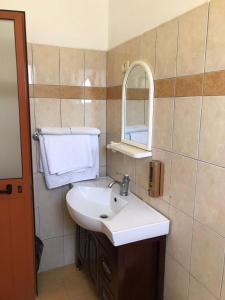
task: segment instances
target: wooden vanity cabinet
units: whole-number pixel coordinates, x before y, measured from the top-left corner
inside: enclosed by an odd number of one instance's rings
[[[140,241],[116,247],[115,248],[104,234],[88,231],[77,225],[76,238],[76,266],[85,270],[93,282],[96,287],[97,292],[101,300],[163,300],[163,296],[165,255],[165,249],[166,241],[165,236]]]

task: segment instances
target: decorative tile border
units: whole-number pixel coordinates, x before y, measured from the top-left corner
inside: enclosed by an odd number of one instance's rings
[[[51,85],[46,85],[30,84],[29,87],[29,93],[30,97],[39,98],[44,98],[65,99],[81,99],[102,100],[106,100],[107,94],[106,88],[102,87],[85,87],[81,86]]]
[[[224,71],[219,71],[215,72],[205,73],[204,82],[204,87],[203,91],[205,96],[216,96],[225,95],[225,71],[223,70]]]
[[[155,97],[158,98],[181,97],[206,96],[221,96],[225,95],[225,70],[212,72],[188,76],[155,80]],[[29,89],[30,97],[40,98],[71,99],[111,100],[117,100],[122,98],[122,86],[114,86],[106,88],[104,87],[94,87],[49,85],[30,84]],[[143,99],[143,95],[139,94],[136,90],[132,92],[131,99],[136,100]]]
[[[188,76],[182,77],[178,77],[176,78],[175,91],[175,96],[178,97],[184,97],[197,96],[201,96],[203,93],[203,74],[199,74],[199,75]]]
[[[155,98],[183,97],[206,96],[225,96],[225,70],[219,71],[199,74],[174,78],[169,78],[165,79],[155,80]],[[116,86],[112,87],[107,87],[107,100],[117,100],[122,98],[122,86]]]

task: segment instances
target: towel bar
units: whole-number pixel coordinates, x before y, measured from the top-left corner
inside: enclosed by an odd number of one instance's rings
[[[37,129],[33,134],[32,136],[33,140],[38,141],[39,141],[40,129]],[[100,137],[100,134],[97,136]]]

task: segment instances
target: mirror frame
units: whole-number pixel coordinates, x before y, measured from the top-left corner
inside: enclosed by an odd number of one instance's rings
[[[153,124],[154,92],[154,81],[152,72],[148,64],[142,61],[134,61],[129,67],[125,74],[123,82],[122,91],[122,115],[121,142],[127,144],[146,150],[150,151],[152,148],[152,130]],[[129,75],[131,72],[136,66],[141,66],[144,68],[149,80],[149,92],[148,99],[149,103],[148,110],[148,121],[149,119],[148,126],[148,141],[146,145],[142,144],[129,140],[125,139],[125,135],[126,113],[126,88],[127,82]]]

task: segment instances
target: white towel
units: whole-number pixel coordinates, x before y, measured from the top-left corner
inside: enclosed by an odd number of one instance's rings
[[[43,139],[45,150],[48,168],[50,174],[61,174],[66,173],[72,171],[77,171],[92,167],[94,163],[93,162],[93,158],[91,150],[91,136],[87,135],[43,135]]]
[[[40,144],[40,172],[44,173],[46,184],[49,189],[55,188],[61,186],[74,182],[76,182],[86,180],[94,179],[99,176],[99,142],[98,137],[99,136],[95,135],[90,136],[91,142],[91,150],[93,158],[94,163],[93,167],[85,169],[86,170],[80,170],[80,172],[72,171],[74,172],[68,172],[60,175],[54,174],[50,175],[52,174],[49,173],[44,144],[44,140],[42,135],[41,134],[39,138]]]
[[[38,130],[40,134],[44,134],[45,136],[45,134],[56,135],[60,135],[71,134],[71,129],[68,127],[43,127]]]
[[[69,128],[71,129],[71,134],[75,134],[88,135],[100,135],[101,132],[100,131],[98,128],[84,127],[73,127]]]

